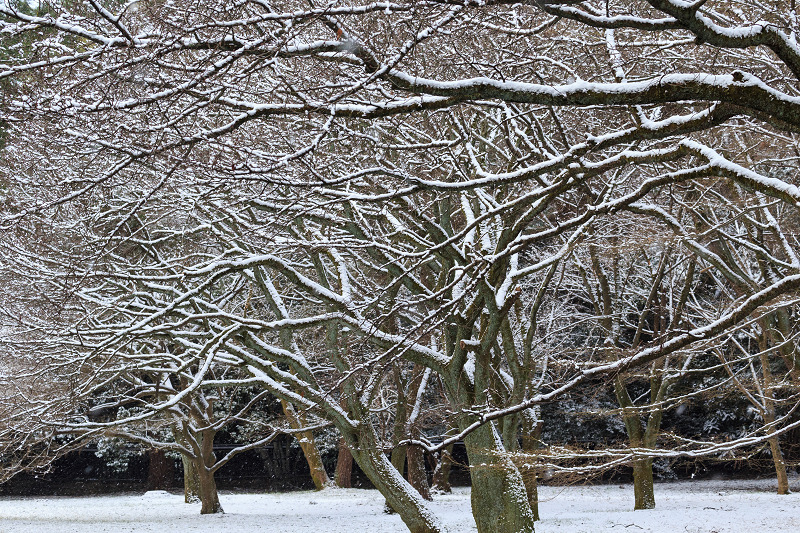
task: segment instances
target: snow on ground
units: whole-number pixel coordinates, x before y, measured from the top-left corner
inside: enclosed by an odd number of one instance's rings
[[[383,514],[383,500],[375,490],[331,489],[319,493],[303,492],[260,494],[222,493],[221,499],[226,515],[199,516],[199,505],[184,505],[181,496],[158,491],[144,494],[86,497],[50,497],[0,498],[0,533],[261,533],[362,533],[397,533],[407,531],[398,516]],[[632,511],[633,495],[632,485],[602,485],[540,488],[542,520],[536,526],[537,533],[629,532],[674,533],[777,533],[800,531],[800,477],[790,480],[794,494],[782,497],[774,493],[776,485],[773,480],[697,481],[656,484],[657,510]],[[469,488],[457,488],[453,494],[438,496],[432,506],[453,533],[476,532],[469,509]]]

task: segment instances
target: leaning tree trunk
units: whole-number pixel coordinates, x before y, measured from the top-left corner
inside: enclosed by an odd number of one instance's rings
[[[778,494],[789,494],[788,480],[785,462],[779,441],[778,436],[773,436],[768,440],[775,468],[778,485]],[[771,391],[774,379],[770,367],[770,362],[768,357],[769,333],[774,331],[766,326],[762,326],[764,334],[760,340],[759,346],[760,350],[760,360],[762,369],[763,391]],[[763,400],[764,406],[764,410],[763,415],[765,423],[770,427],[774,423],[776,416],[776,410],[774,392],[764,396]]]
[[[785,495],[790,493],[786,465],[777,435],[769,439],[770,448],[776,472],[778,487],[778,494]]]
[[[412,533],[444,533],[446,529],[428,507],[425,501],[413,487],[407,482],[384,454],[378,443],[374,430],[369,424],[360,424],[357,433],[353,432],[346,436],[353,458],[368,478],[385,499],[388,505],[398,513],[400,517]]]

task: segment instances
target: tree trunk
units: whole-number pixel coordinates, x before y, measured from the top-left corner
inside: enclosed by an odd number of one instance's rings
[[[198,467],[199,488],[201,504],[201,514],[212,514],[224,512],[220,503],[213,473],[210,469],[203,467]]]
[[[315,442],[312,431],[304,431],[296,434],[296,436],[303,452],[316,490],[321,490],[330,484],[330,480],[325,469],[321,456]],[[282,400],[281,403],[283,407],[284,413],[292,429],[301,429],[306,423],[304,415],[296,412],[293,406]]]
[[[146,485],[146,490],[167,490],[172,487],[173,475],[173,465],[172,460],[168,458],[163,450],[157,449],[148,450],[148,457],[149,459]]]
[[[530,506],[534,521],[539,521],[540,519],[538,503],[538,475],[535,468],[527,467],[522,469],[521,473],[527,496],[528,502]]]
[[[409,482],[420,494],[426,500],[432,500],[430,488],[427,477],[425,462],[424,452],[422,448],[418,446],[409,446],[406,453],[407,461],[407,477]]]
[[[201,506],[201,514],[211,514],[224,512],[220,504],[214,476],[214,471],[212,469],[216,462],[216,457],[213,451],[213,444],[216,432],[209,429],[200,431],[199,437],[201,454],[195,463],[199,481]]]
[[[195,503],[200,502],[200,488],[199,475],[196,466],[191,458],[184,454],[181,454],[184,478],[184,494],[186,503]]]
[[[339,442],[339,448],[335,476],[336,485],[341,488],[352,488],[352,471],[353,457],[343,438]]]
[[[390,461],[393,466],[401,476],[405,476],[405,466],[407,454],[406,446],[396,446],[392,451],[390,457]],[[388,499],[385,501],[384,512],[392,515],[396,510],[392,506]]]
[[[537,414],[531,410],[522,413],[522,432],[520,440],[521,446],[521,450],[525,459],[522,464],[518,466],[522,475],[529,504],[535,521],[540,520],[538,501],[538,469],[534,463],[537,452],[541,446],[541,436],[543,425],[541,420]]]
[[[663,409],[656,407],[649,414],[647,426],[643,427],[639,414],[631,410],[634,406],[622,377],[618,376],[615,380],[615,393],[623,412],[622,417],[631,446],[650,448],[654,447],[659,433]],[[653,462],[652,458],[636,460],[632,463],[633,469],[635,502],[633,510],[655,509],[655,503],[652,466]],[[651,376],[651,399],[654,403],[662,398],[668,386],[665,382],[657,383]]]
[[[655,509],[652,462],[652,458],[635,461],[633,464],[634,490],[635,494],[635,510],[650,509]]]
[[[488,423],[473,431],[464,438],[469,460],[472,485],[471,497],[472,511],[477,525],[478,533],[534,533],[534,517],[531,510],[521,474],[499,443],[500,439],[493,425]]]
[[[777,436],[769,439],[769,443],[775,467],[778,485],[778,494],[783,495],[790,493],[786,466],[785,462],[778,438]]]
[[[432,511],[428,507],[425,501],[419,494],[402,476],[385,455],[378,444],[376,436],[372,427],[366,424],[361,424],[358,434],[350,434],[348,439],[351,449],[352,456],[364,473],[384,497],[389,505],[395,510],[412,533],[442,533],[447,531]]]
[[[451,470],[453,445],[452,444],[448,446],[440,453],[438,462],[433,472],[432,489],[433,492],[444,493],[451,493],[452,491],[449,478]]]

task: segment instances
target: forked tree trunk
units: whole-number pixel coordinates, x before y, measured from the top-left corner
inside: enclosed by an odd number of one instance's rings
[[[654,448],[660,430],[663,411],[660,407],[655,407],[650,411],[646,426],[643,425],[639,415],[635,410],[631,410],[634,406],[622,378],[618,376],[615,380],[615,391],[619,404],[622,408],[622,417],[631,446],[650,448]],[[635,460],[632,464],[633,469],[635,502],[634,510],[655,509],[655,502],[653,481],[653,458]],[[651,400],[655,403],[662,399],[668,387],[668,383],[651,379]]]
[[[339,442],[337,462],[335,476],[336,485],[341,488],[352,488],[352,473],[353,457],[343,438]]]
[[[653,459],[636,460],[633,464],[634,492],[635,494],[635,510],[651,509],[655,509],[655,502],[653,480],[653,471],[652,467]]]
[[[521,474],[507,454],[499,445],[499,437],[490,422],[470,433],[464,438],[469,460],[472,485],[471,498],[472,511],[479,533],[534,533],[534,517],[531,510]]]

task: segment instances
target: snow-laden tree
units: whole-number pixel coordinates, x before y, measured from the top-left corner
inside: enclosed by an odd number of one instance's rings
[[[791,173],[772,170],[796,167],[795,132],[800,126],[797,84],[800,67],[794,5],[768,11],[760,2],[652,0],[645,1],[415,2],[166,2],[143,0],[123,4],[51,2],[37,13],[7,1],[0,6],[0,33],[10,44],[35,33],[34,44],[2,59],[0,77],[15,87],[0,108],[0,118],[9,125],[1,179],[8,183],[3,224],[25,228],[30,239],[70,239],[31,254],[17,238],[4,242],[9,268],[18,273],[41,272],[42,280],[76,296],[74,338],[91,338],[95,353],[124,354],[130,338],[168,337],[201,370],[190,392],[201,387],[257,383],[300,411],[326,417],[339,428],[358,462],[413,531],[440,531],[443,527],[383,455],[371,410],[392,365],[414,363],[441,378],[454,414],[453,421],[470,454],[474,515],[480,532],[533,531],[530,493],[508,451],[517,445],[518,428],[536,425],[535,407],[599,376],[613,375],[700,348],[757,317],[777,313],[800,284],[800,271],[785,261],[713,311],[700,314],[656,344],[632,346],[612,360],[586,367],[562,361],[547,373],[538,351],[541,302],[575,248],[586,239],[608,248],[614,235],[593,233],[603,220],[628,210],[675,234],[680,251],[697,254],[722,276],[742,277],[704,239],[708,230],[675,217],[673,204],[687,199],[675,190],[714,179],[747,198],[766,198],[793,212],[800,198]],[[201,369],[230,364],[250,374],[248,378],[217,379]],[[132,257],[129,250],[143,244],[153,252]],[[743,128],[757,141],[741,145]]]

